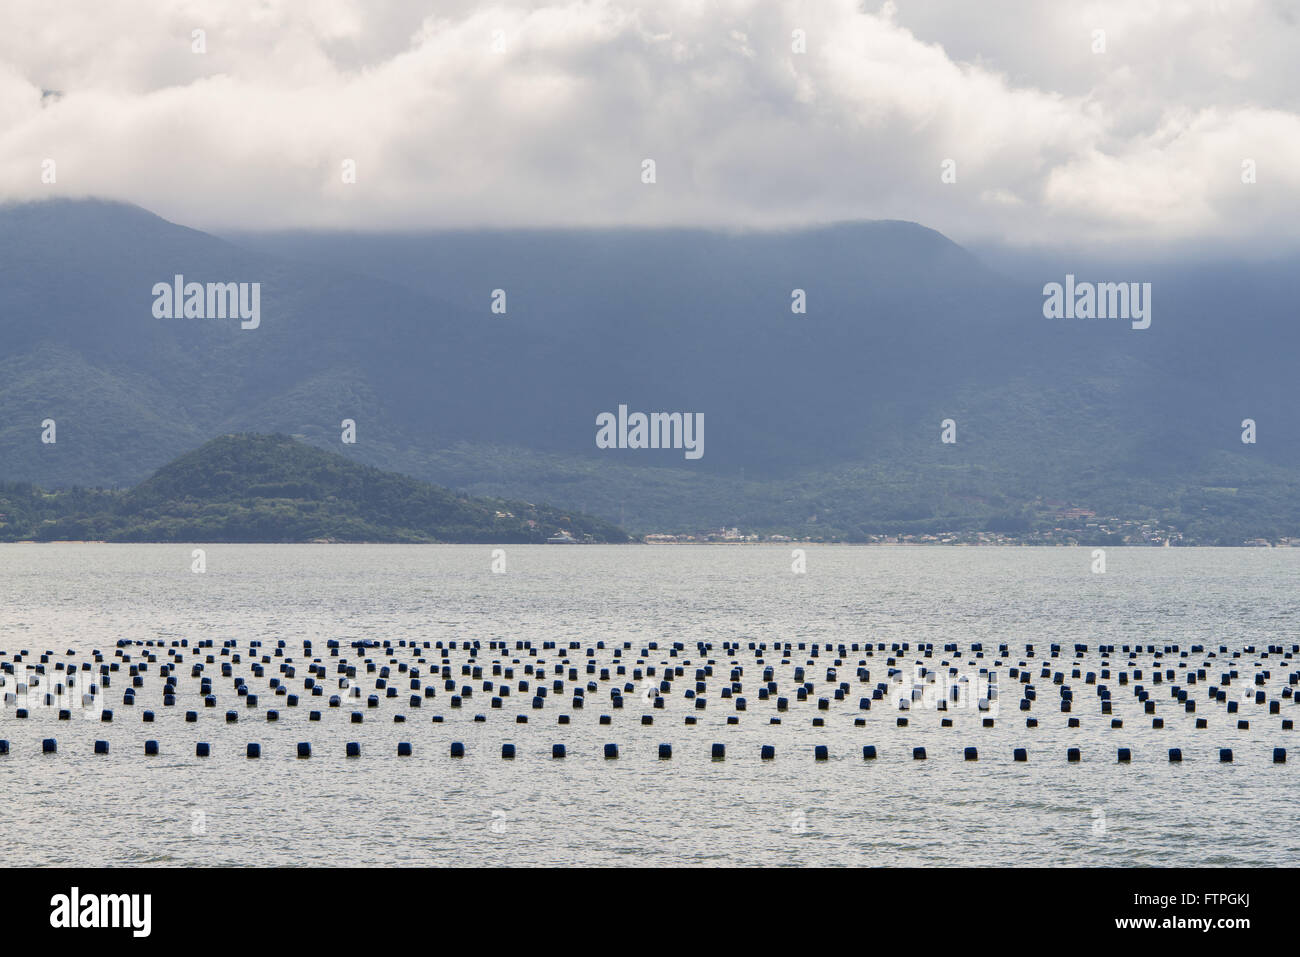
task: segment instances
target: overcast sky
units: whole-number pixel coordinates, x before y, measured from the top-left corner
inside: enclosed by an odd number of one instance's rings
[[[757,227],[859,218],[909,218],[963,241],[1141,246],[1217,241],[1290,248],[1300,237],[1300,4],[1294,0],[1100,0],[1096,2],[769,0],[672,0],[482,4],[344,0],[59,0],[6,0],[0,43],[0,198],[95,195],[133,201],[175,221],[207,229],[674,224]],[[657,183],[642,183],[642,161],[655,160]],[[45,159],[55,160],[57,183],[40,182]],[[1256,162],[1256,184],[1241,182],[1246,159]],[[355,160],[356,183],[343,183],[342,163]],[[956,183],[940,181],[947,159],[955,162]],[[203,30],[207,52],[193,53],[194,30]]]

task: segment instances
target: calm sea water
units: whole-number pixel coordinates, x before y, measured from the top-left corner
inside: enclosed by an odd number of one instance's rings
[[[164,709],[155,664],[135,706],[122,705],[125,669],[107,690],[115,721],[59,720],[53,708],[0,709],[0,734],[12,747],[0,760],[0,825],[11,860],[37,864],[314,865],[1295,865],[1294,794],[1300,754],[1276,766],[1271,751],[1296,739],[1280,727],[1294,703],[1285,698],[1280,717],[1248,701],[1230,719],[1221,705],[1185,715],[1162,685],[1151,689],[1168,724],[1156,731],[1129,687],[1110,682],[1122,730],[1100,715],[1093,688],[1073,679],[1081,727],[1070,729],[1039,666],[1070,670],[1075,642],[1090,645],[1083,667],[1096,667],[1098,644],[1227,648],[1208,671],[1269,669],[1268,696],[1277,699],[1296,663],[1261,651],[1299,641],[1295,596],[1300,549],[1107,549],[1107,572],[1094,575],[1090,549],[807,547],[807,574],[792,574],[790,547],[507,547],[505,574],[492,573],[492,548],[469,546],[206,546],[206,573],[192,573],[189,545],[0,545],[0,651],[18,651],[113,655],[118,639],[169,642],[227,641],[260,640],[268,654],[281,639],[305,677],[304,638],[330,668],[326,640],[355,641],[482,642],[478,663],[523,656],[514,642],[579,642],[582,650],[545,652],[548,663],[567,653],[581,669],[588,646],[632,644],[623,662],[665,662],[672,642],[683,642],[688,687],[705,641],[723,679],[730,667],[721,642],[910,643],[898,666],[910,668],[917,643],[935,643],[934,667],[947,644],[984,643],[983,666],[1014,667],[1032,643],[1039,728],[1026,729],[1015,684],[1005,684],[995,728],[982,728],[979,713],[954,711],[949,729],[934,711],[914,710],[905,729],[885,702],[859,712],[857,688],[822,713],[811,699],[780,715],[752,692],[762,667],[743,657],[749,709],[731,726],[732,705],[711,692],[705,712],[675,693],[650,727],[640,724],[649,707],[636,698],[614,711],[605,692],[575,712],[562,694],[535,712],[520,695],[495,711],[481,695],[454,709],[438,680],[438,698],[409,709],[405,690],[350,724],[351,706],[327,709],[317,697],[290,709],[260,688],[260,707],[247,709],[215,671],[220,707],[209,710],[192,694]],[[781,671],[784,695],[790,668],[811,660],[796,648]],[[825,651],[807,670],[824,693]],[[885,651],[868,660],[873,681],[885,678]],[[847,653],[839,677],[852,680],[860,654]],[[313,742],[311,761],[295,759],[297,741]],[[726,742],[727,760],[710,761],[711,743]],[[58,737],[58,755],[40,754],[44,737]],[[243,756],[249,740],[263,744],[260,761]],[[210,759],[193,756],[199,739],[213,743]],[[519,746],[514,762],[498,756],[506,740]],[[348,740],[362,744],[361,758],[342,757]],[[93,740],[109,740],[111,755],[92,755]],[[659,742],[673,743],[672,761],[657,760]],[[463,760],[447,755],[451,741],[466,742]],[[606,742],[619,743],[619,760],[602,759]],[[831,760],[813,762],[815,744],[827,744]],[[763,743],[777,747],[776,761],[758,760]],[[159,740],[160,755],[144,756],[144,739]],[[553,743],[567,743],[568,758],[551,760]],[[1120,746],[1134,749],[1130,765],[1114,760]],[[412,757],[395,757],[398,741],[412,742]],[[862,744],[878,746],[878,760],[863,761]],[[1218,763],[1220,747],[1234,748],[1234,763]],[[1029,748],[1029,762],[1012,762],[1014,747]],[[1169,747],[1183,748],[1183,764],[1168,763]],[[1076,745],[1084,759],[1067,764],[1064,750]],[[1206,661],[1200,652],[1181,660],[1192,670]],[[979,747],[979,761],[961,760],[967,745]],[[201,708],[197,724],[183,721],[186,708]],[[486,650],[493,639],[511,642],[506,652]],[[240,709],[238,724],[224,723],[226,708]],[[181,689],[196,688],[185,665]]]

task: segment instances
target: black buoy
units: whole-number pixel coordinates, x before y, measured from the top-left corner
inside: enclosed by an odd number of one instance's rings
[[[157,755],[159,747],[157,741],[152,739],[144,741],[144,753],[147,755]]]
[[[763,760],[773,760],[775,757],[775,747],[771,745],[761,745],[760,758]]]
[[[968,746],[964,748],[964,759],[968,761],[974,761],[978,759],[977,747],[972,746]]]
[[[299,742],[297,745],[297,757],[303,759],[312,757],[311,756],[312,751],[310,742]]]
[[[57,753],[57,741],[53,738],[45,738],[42,743],[42,752],[48,754]]]
[[[501,757],[504,759],[513,759],[516,754],[516,746],[512,743],[503,743],[501,749]]]
[[[1067,762],[1076,762],[1080,761],[1081,757],[1080,749],[1076,747],[1067,748]]]
[[[877,750],[875,745],[865,745],[863,748],[863,756],[864,760],[871,760],[877,758]]]
[[[614,743],[608,743],[604,745],[604,757],[607,759],[616,759],[619,755],[618,745]]]
[[[461,742],[457,741],[450,744],[450,757],[465,757],[465,745]]]
[[[1131,749],[1126,747],[1120,747],[1117,751],[1117,761],[1120,763],[1127,763],[1131,761]]]
[[[1027,762],[1027,749],[1023,748],[1015,748],[1013,752],[1013,760],[1019,762]]]
[[[1182,761],[1182,753],[1180,748],[1170,748],[1168,752],[1168,758],[1171,763],[1177,763]]]
[[[725,745],[721,743],[713,743],[711,750],[711,757],[715,760],[720,760],[725,758]]]
[[[1219,759],[1221,763],[1231,763],[1233,760],[1233,754],[1231,749],[1227,748],[1224,748],[1219,750]]]
[[[658,747],[658,756],[660,760],[664,760],[671,759],[672,755],[672,745],[667,743],[661,743]]]
[[[361,750],[359,742],[347,742],[345,748],[345,753],[346,757],[359,757],[361,753]]]
[[[1286,748],[1276,747],[1273,750],[1273,763],[1286,763]]]
[[[248,743],[246,749],[246,756],[249,758],[260,758],[261,752],[260,743]]]
[[[926,759],[926,749],[923,747],[913,747],[913,756],[914,760],[922,760]]]
[[[412,745],[408,742],[399,742],[397,746],[397,754],[399,757],[404,756],[412,756]]]
[[[109,754],[109,743],[104,740],[96,740],[94,743],[94,754]]]
[[[823,761],[828,760],[829,756],[828,747],[825,745],[816,745],[814,749],[814,759],[818,761]]]
[[[566,746],[560,742],[552,745],[552,758],[559,759],[566,757]]]
[[[210,755],[210,745],[206,742],[196,742],[196,757],[206,757]]]

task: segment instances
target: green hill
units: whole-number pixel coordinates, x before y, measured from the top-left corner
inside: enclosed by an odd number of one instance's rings
[[[597,518],[524,502],[471,498],[400,474],[365,466],[283,435],[222,435],[169,464],[128,492],[78,488],[49,492],[27,483],[0,484],[0,541],[101,540],[123,542],[241,542],[540,543],[563,529],[580,541],[623,542],[629,539],[618,527]]]

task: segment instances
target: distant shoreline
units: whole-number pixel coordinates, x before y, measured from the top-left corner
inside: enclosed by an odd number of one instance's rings
[[[571,543],[583,545],[624,547],[638,545],[649,547],[743,547],[796,548],[810,546],[825,546],[867,548],[935,547],[996,548],[1123,548],[1160,549],[1166,547],[1159,544],[1133,543],[1106,544],[1046,542],[908,542],[776,541],[742,542],[716,541],[652,542],[633,541],[618,543]],[[0,545],[107,545],[126,546],[145,545],[208,546],[272,545],[301,546],[376,545],[418,547],[477,547],[481,548],[538,547],[548,544],[543,542],[406,542],[375,540],[371,541],[276,541],[260,540],[216,541],[210,540],[172,541],[42,540],[24,539],[4,542]],[[1171,548],[1190,549],[1240,548],[1245,549],[1277,549],[1300,548],[1300,540],[1284,544],[1182,544],[1167,546]]]

